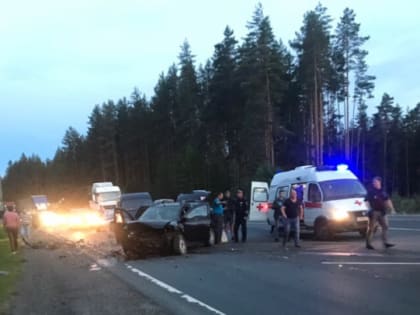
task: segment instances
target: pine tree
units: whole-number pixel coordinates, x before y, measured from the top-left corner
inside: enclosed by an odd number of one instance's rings
[[[286,85],[283,79],[286,71],[278,41],[274,38],[269,17],[264,15],[261,4],[256,7],[252,20],[248,24],[248,33],[239,51],[239,59],[237,77],[240,83],[242,110],[244,114],[242,121],[245,127],[240,131],[241,167],[244,171],[244,180],[249,180],[260,165],[274,166],[275,162],[274,147],[274,108],[280,106]]]
[[[334,46],[337,53],[341,55],[342,59],[341,75],[340,77],[341,81],[340,84],[344,98],[344,122],[345,156],[347,161],[351,161],[351,152],[350,125],[351,121],[350,104],[350,96],[351,74],[353,72],[364,62],[364,59],[367,53],[361,49],[362,45],[370,38],[368,36],[364,37],[359,35],[360,29],[360,24],[356,22],[356,15],[354,11],[346,7],[337,26]],[[360,89],[360,84],[358,88]]]
[[[326,8],[319,4],[314,10],[306,13],[304,17],[304,24],[301,29],[296,38],[291,44],[297,53],[298,59],[298,78],[302,88],[303,114],[306,119],[306,132],[305,136],[308,146],[307,159],[312,162],[318,165],[323,165],[324,133],[324,93],[328,86],[333,68],[331,62],[331,40],[330,29],[331,18],[326,12]]]

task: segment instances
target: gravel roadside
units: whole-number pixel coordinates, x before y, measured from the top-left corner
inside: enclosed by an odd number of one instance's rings
[[[161,315],[169,313],[151,302],[144,296],[99,266],[89,257],[75,247],[67,244],[60,244],[54,243],[47,246],[36,246],[39,248],[25,248],[23,255],[25,260],[22,277],[17,286],[16,295],[12,300],[10,312],[11,315],[53,315],[57,314],[64,315],[79,314],[83,315],[132,314]]]

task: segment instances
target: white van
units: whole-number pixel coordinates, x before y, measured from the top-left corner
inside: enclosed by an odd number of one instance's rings
[[[112,182],[101,182],[97,183],[93,183],[92,188],[92,194],[90,204],[91,208],[101,212],[107,221],[111,221],[114,216],[114,211],[121,197],[121,192],[120,187],[112,185]]]
[[[336,167],[316,167],[311,165],[298,167],[293,170],[279,173],[273,177],[270,186],[264,182],[252,182],[251,191],[250,214],[250,221],[266,221],[270,226],[274,224],[273,211],[270,206],[280,191],[286,199],[292,188],[297,190],[299,199],[301,199],[304,206],[304,219],[301,227],[313,230],[317,239],[326,239],[339,232],[357,231],[363,236],[365,235],[368,221],[368,209],[364,199],[366,195],[366,190],[356,176],[343,164]]]

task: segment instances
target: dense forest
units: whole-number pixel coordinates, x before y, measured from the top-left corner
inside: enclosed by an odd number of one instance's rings
[[[66,132],[61,145],[52,160],[43,161],[37,156],[22,156],[18,161],[10,162],[3,182],[5,199],[14,200],[42,192],[54,200],[63,197],[86,202],[91,183],[97,181],[111,181],[120,186],[124,192],[150,191],[154,197],[170,197],[182,192],[203,188],[214,191],[227,188],[248,187],[251,180],[267,180],[273,173],[304,164],[320,165],[347,162],[352,170],[365,182],[373,175],[382,175],[389,191],[405,196],[420,194],[420,104],[398,104],[385,92],[375,110],[368,110],[368,101],[372,96],[375,78],[368,70],[364,45],[370,38],[362,33],[354,11],[347,8],[335,24],[324,6],[320,5],[304,15],[302,26],[288,45],[274,35],[268,15],[264,14],[262,6],[258,4],[247,26],[247,35],[242,39],[236,38],[233,30],[227,26],[220,42],[214,46],[214,53],[205,64],[197,65],[191,48],[187,40],[182,44],[177,62],[159,77],[152,98],[147,98],[136,88],[129,97],[95,106],[89,118],[88,130],[85,136],[70,126]]]

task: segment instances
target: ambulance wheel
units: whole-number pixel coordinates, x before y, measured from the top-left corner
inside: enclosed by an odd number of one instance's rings
[[[315,239],[318,240],[324,241],[329,239],[331,236],[331,232],[328,225],[328,221],[324,218],[320,218],[315,221],[314,232]]]

